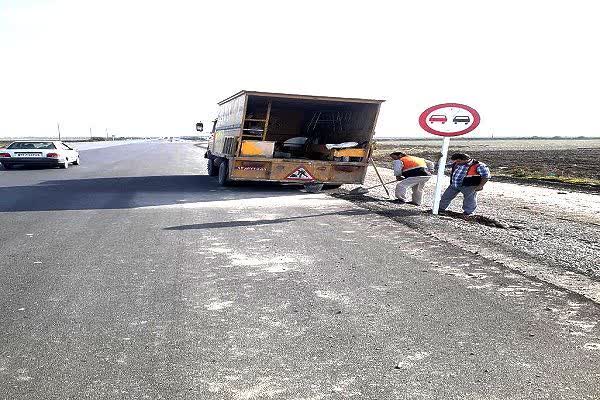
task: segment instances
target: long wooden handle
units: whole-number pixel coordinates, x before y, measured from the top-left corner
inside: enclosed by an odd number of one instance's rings
[[[376,173],[376,174],[380,181],[388,197],[389,198],[390,198],[390,194],[387,188],[385,183],[381,177],[375,164],[373,159],[371,157],[370,159],[371,163]]]
[[[365,188],[368,190],[382,186],[381,184],[379,184],[369,187]],[[398,182],[397,178],[396,180],[390,181],[385,183],[385,185],[388,185],[393,183],[397,183]]]

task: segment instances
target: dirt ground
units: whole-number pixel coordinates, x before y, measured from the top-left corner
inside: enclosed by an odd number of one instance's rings
[[[493,181],[489,182],[478,197],[479,205],[474,218],[464,219],[462,215],[460,195],[451,205],[450,210],[456,212],[445,216],[432,216],[431,211],[435,181],[435,175],[425,186],[425,199],[422,207],[391,202],[381,187],[370,190],[365,196],[348,196],[348,191],[357,186],[344,185],[337,195],[355,202],[363,207],[391,218],[414,229],[420,235],[447,242],[486,258],[516,273],[547,282],[558,287],[600,303],[600,265],[598,261],[600,253],[600,196],[594,193]],[[364,185],[366,187],[380,183],[370,167]],[[381,165],[380,172],[385,182],[393,180],[393,171]],[[393,198],[395,184],[391,184],[387,186]],[[448,185],[449,179],[445,176],[443,188]],[[511,288],[506,288],[508,294]]]
[[[477,140],[451,139],[450,154],[454,152],[465,152],[490,166],[493,174],[498,178],[509,178],[514,182],[522,181],[535,182],[548,184],[571,185],[587,191],[595,191],[600,192],[600,139],[575,139],[571,140],[559,139],[538,140],[526,139],[504,140]],[[379,163],[389,163],[388,153],[394,150],[400,150],[436,161],[439,157],[439,151],[441,147],[441,140],[427,141],[379,141],[373,157]]]

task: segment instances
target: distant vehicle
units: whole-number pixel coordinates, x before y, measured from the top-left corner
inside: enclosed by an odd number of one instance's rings
[[[447,122],[447,120],[448,120],[446,115],[438,115],[434,114],[429,117],[429,122],[440,122],[443,124]]]
[[[5,169],[11,169],[17,165],[53,166],[54,167],[68,168],[69,164],[80,165],[80,159],[78,151],[62,142],[58,141],[15,141],[4,149],[0,150],[0,162]]]
[[[469,116],[463,115],[458,115],[453,118],[454,125],[455,124],[459,123],[463,123],[467,124],[471,121]]]

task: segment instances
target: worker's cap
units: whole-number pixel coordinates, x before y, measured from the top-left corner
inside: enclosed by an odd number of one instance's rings
[[[399,151],[395,151],[389,154],[391,156],[395,155],[398,156],[403,156],[407,155],[403,152]]]

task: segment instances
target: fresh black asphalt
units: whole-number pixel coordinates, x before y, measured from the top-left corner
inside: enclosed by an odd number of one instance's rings
[[[223,189],[208,175],[202,149],[188,143],[148,142],[81,151],[82,165],[69,168],[0,170],[0,399],[582,399],[600,399],[600,335],[597,324],[600,311],[595,304],[515,274],[445,243],[441,243],[391,219],[327,194],[311,195],[292,187],[246,184]]]

